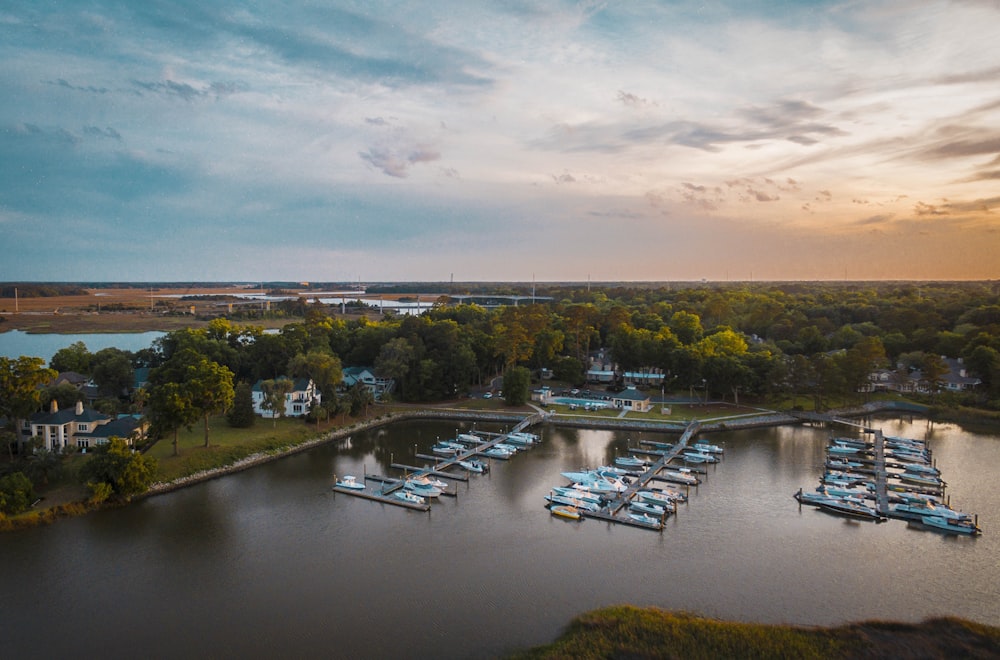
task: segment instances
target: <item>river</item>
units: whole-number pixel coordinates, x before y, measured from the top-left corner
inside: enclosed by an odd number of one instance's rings
[[[78,341],[83,342],[91,353],[111,347],[134,352],[151,346],[155,339],[164,336],[164,332],[154,331],[131,333],[87,333],[67,334],[45,333],[37,334],[24,332],[17,329],[0,333],[0,357],[16,358],[20,356],[42,357],[47,365],[56,352]]]
[[[725,444],[726,455],[661,533],[589,520],[577,524],[550,517],[542,499],[552,485],[563,483],[560,472],[609,461],[639,439],[666,439],[670,436],[543,427],[543,444],[459,485],[458,498],[443,498],[426,514],[330,492],[333,474],[389,473],[388,462],[414,463],[411,453],[468,426],[441,422],[409,422],[355,435],[342,445],[330,444],[253,469],[116,509],[0,537],[0,579],[5,597],[0,643],[6,657],[104,656],[325,657],[486,657],[550,641],[573,616],[596,607],[624,603],[686,610],[724,619],[825,625],[872,618],[911,621],[946,613],[1000,626],[1000,493],[994,486],[1000,441],[949,425],[927,426],[926,421],[878,421],[887,434],[929,438],[956,508],[978,513],[985,535],[976,539],[944,536],[892,521],[882,524],[853,522],[795,504],[792,493],[818,484],[828,428],[790,427],[710,434],[707,441]]]

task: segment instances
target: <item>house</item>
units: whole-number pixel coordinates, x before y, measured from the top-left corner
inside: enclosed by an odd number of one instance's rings
[[[89,408],[85,408],[83,402],[77,402],[74,408],[60,410],[57,402],[52,400],[49,412],[37,413],[27,421],[27,436],[41,439],[41,447],[50,451],[61,451],[68,447],[86,448],[96,444],[96,439],[93,435],[97,428],[112,420],[109,416]]]
[[[292,390],[286,394],[284,416],[293,417],[299,417],[307,415],[313,405],[319,405],[321,401],[321,395],[312,379],[304,378],[297,378],[292,381]],[[275,412],[264,407],[265,395],[262,386],[263,380],[259,380],[252,386],[252,399],[254,413],[267,418],[272,418],[276,416]],[[282,377],[277,380],[291,380],[286,377]]]
[[[662,386],[665,381],[665,374],[662,369],[655,367],[645,367],[638,371],[620,371],[618,365],[612,361],[610,356],[603,349],[590,356],[588,369],[586,373],[587,382],[603,384],[610,384],[619,380],[625,384],[629,384],[645,386]]]
[[[343,377],[342,386],[345,390],[349,389],[358,383],[362,383],[372,394],[375,400],[381,400],[384,393],[391,393],[394,387],[394,379],[377,376],[371,367],[347,367],[342,370]]]
[[[117,437],[125,441],[126,445],[132,446],[143,439],[148,428],[148,424],[138,415],[121,415],[116,419],[99,425],[89,434],[89,438],[79,437],[79,441],[90,440],[87,445],[79,445],[83,450],[90,446],[100,446],[108,443],[112,437]]]
[[[531,400],[539,403],[544,406],[550,404],[552,397],[552,389],[548,386],[544,386],[539,389],[533,390],[531,394]]]
[[[942,382],[945,389],[949,391],[965,391],[973,389],[982,384],[981,379],[970,375],[966,369],[962,358],[947,358],[943,357],[942,360],[949,367],[949,372],[942,377]]]
[[[618,393],[612,395],[611,399],[613,407],[624,409],[629,409],[638,412],[648,412],[651,408],[650,396],[642,393],[635,389],[634,386],[630,386]]]

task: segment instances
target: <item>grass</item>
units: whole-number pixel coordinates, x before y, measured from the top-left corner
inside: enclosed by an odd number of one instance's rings
[[[223,416],[209,418],[209,447],[204,447],[204,429],[202,421],[193,426],[191,430],[182,429],[178,435],[179,456],[173,456],[173,436],[162,438],[149,449],[146,454],[158,460],[158,480],[167,481],[188,476],[202,471],[230,465],[253,454],[262,453],[275,453],[317,438],[323,434],[340,427],[340,418],[316,425],[306,423],[300,419],[285,418],[273,421],[258,419],[254,426],[249,428],[232,428]],[[344,426],[351,426],[364,419],[347,417]],[[382,410],[373,409],[370,417],[381,414]]]
[[[689,614],[629,606],[615,606],[587,613],[575,618],[562,636],[551,644],[516,654],[511,657],[529,659],[566,658],[776,658],[950,658],[995,658],[1000,652],[1000,629],[954,618],[932,619],[919,624],[868,622],[828,628],[724,622]]]

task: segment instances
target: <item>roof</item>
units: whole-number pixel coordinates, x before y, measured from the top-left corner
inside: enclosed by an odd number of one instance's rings
[[[140,425],[140,421],[132,417],[123,417],[98,426],[94,430],[89,433],[76,435],[97,438],[109,438],[113,436],[124,438],[131,436]]]
[[[53,413],[47,412],[34,414],[30,420],[32,424],[57,425],[62,425],[74,422],[84,423],[95,422],[102,422],[109,419],[109,416],[90,408],[84,408],[81,414],[77,416],[75,408],[67,408]]]
[[[612,395],[612,399],[639,401],[649,400],[650,396],[634,389],[627,389],[623,391]]]
[[[345,376],[349,376],[356,377],[361,375],[365,372],[373,373],[373,368],[369,367],[361,366],[352,366],[350,367],[344,367],[342,370],[342,374]]]
[[[300,378],[290,379],[285,375],[273,380],[292,380],[293,386],[292,392],[299,392],[308,390],[312,381],[308,378]],[[257,392],[262,391],[262,384],[265,380],[261,379],[256,382],[252,387],[252,391]]]
[[[66,371],[58,374],[51,383],[52,386],[58,385],[62,383],[68,383],[72,385],[77,386],[84,384],[89,381],[89,377],[85,375],[72,371]]]

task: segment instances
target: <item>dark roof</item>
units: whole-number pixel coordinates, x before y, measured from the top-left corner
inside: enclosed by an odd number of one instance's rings
[[[89,377],[88,376],[71,371],[66,371],[58,374],[51,383],[52,386],[58,385],[62,383],[67,383],[76,386],[82,385],[89,381]]]
[[[292,392],[298,392],[307,390],[311,381],[309,378],[297,378],[293,380],[293,387]],[[252,391],[257,392],[262,391],[262,385],[263,379],[256,382],[252,387]],[[282,376],[274,380],[290,380],[287,376]]]
[[[92,422],[102,422],[109,419],[109,416],[90,408],[85,407],[80,415],[77,415],[75,408],[69,408],[58,411],[54,413],[47,412],[41,413],[37,413],[31,417],[31,423],[35,424],[56,425],[62,425],[73,422],[87,423]]]
[[[77,436],[83,436],[95,438],[109,438],[113,436],[124,438],[131,436],[140,425],[140,421],[133,417],[126,416],[98,426],[92,431],[88,433],[78,433]]]
[[[623,391],[612,395],[612,399],[640,401],[648,400],[651,396],[634,389],[627,389]]]

